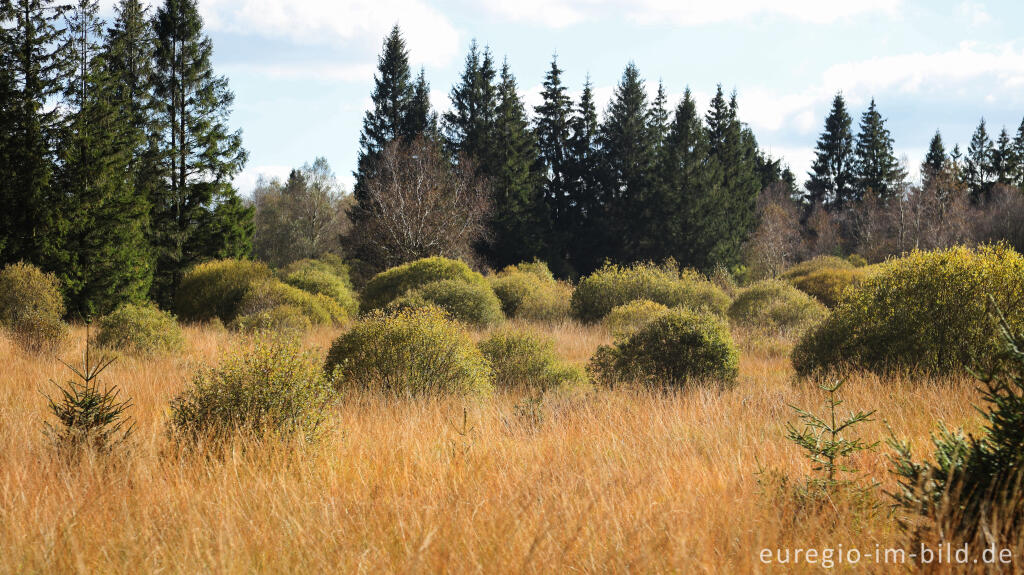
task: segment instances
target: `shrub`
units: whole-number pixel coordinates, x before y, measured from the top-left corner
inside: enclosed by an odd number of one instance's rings
[[[522,389],[543,392],[557,387],[582,383],[586,378],[582,370],[563,361],[556,355],[553,340],[534,333],[525,331],[502,330],[494,334],[479,344],[479,348],[492,367],[495,386],[506,389]]]
[[[544,264],[534,262],[534,264],[522,264],[518,266],[510,266],[495,276],[491,276],[487,279],[501,303],[503,312],[510,317],[542,321],[555,321],[567,318],[570,310],[571,287],[554,279]],[[520,266],[529,265],[529,271],[521,271]]]
[[[98,321],[99,330],[96,340],[100,346],[132,353],[145,354],[176,351],[183,347],[184,339],[181,329],[173,315],[159,309],[155,305],[149,304],[138,305],[129,303],[121,306]]]
[[[313,294],[323,295],[334,300],[348,317],[355,317],[358,313],[359,305],[350,285],[342,278],[326,271],[312,267],[305,267],[287,274],[283,280],[287,284]]]
[[[728,313],[730,319],[738,325],[775,330],[787,331],[804,329],[820,321],[827,313],[826,308],[813,298],[785,282],[777,280],[765,280],[755,283],[741,291],[730,307]]]
[[[802,262],[795,265],[786,270],[781,276],[783,279],[792,280],[823,269],[851,269],[856,266],[846,259],[835,256],[827,255],[822,255]]]
[[[273,279],[253,283],[245,293],[237,307],[238,315],[251,315],[263,313],[281,306],[290,306],[298,309],[315,325],[324,325],[340,322],[347,318],[346,313],[336,301],[322,294],[313,294]]]
[[[501,303],[502,311],[509,317],[515,317],[517,311],[527,297],[531,294],[544,289],[544,282],[535,275],[507,268],[499,274],[488,278],[489,284]]]
[[[243,298],[254,283],[265,281],[271,278],[271,272],[264,263],[245,260],[226,259],[206,262],[193,267],[187,272],[179,285],[175,298],[175,308],[179,317],[186,321],[202,321],[218,317],[224,322],[230,322],[239,313],[238,308]]]
[[[671,266],[660,267],[649,264],[638,264],[630,267],[608,265],[582,280],[573,293],[571,307],[574,316],[583,321],[592,322],[600,320],[615,307],[639,299],[646,299],[671,307],[681,306],[693,309],[706,309],[724,316],[730,302],[729,297],[720,289],[705,278],[695,272],[687,271],[681,275]]]
[[[271,435],[281,437],[299,435],[308,440],[316,438],[325,418],[325,407],[331,398],[331,382],[320,368],[313,354],[303,352],[295,341],[271,340],[257,342],[253,348],[238,351],[227,357],[216,367],[201,369],[195,376],[190,386],[172,402],[170,429],[173,437],[185,441],[226,439],[237,433],[256,436]]]
[[[724,384],[733,383],[738,373],[738,353],[723,318],[707,312],[679,308],[668,311],[613,347],[602,346],[591,360],[590,369],[596,380],[608,383],[619,381],[635,381],[680,388],[692,380],[715,380]]]
[[[316,259],[304,259],[293,262],[283,268],[282,273],[286,276],[296,272],[308,270],[316,271],[332,275],[342,280],[342,281],[349,290],[353,290],[353,284],[351,278],[351,271],[349,265],[336,255],[332,254],[325,254]]]
[[[658,317],[669,311],[667,306],[645,299],[630,302],[613,308],[604,319],[604,324],[617,340],[626,338]]]
[[[799,374],[845,365],[880,372],[896,369],[919,368],[927,372],[942,373],[960,370],[975,363],[983,368],[990,364],[998,348],[995,342],[996,325],[986,312],[990,294],[1001,309],[1005,309],[1011,327],[1018,330],[1024,323],[1024,257],[1006,246],[984,246],[975,250],[963,247],[931,252],[916,251],[903,258],[888,261],[867,277],[858,289],[849,292],[825,321],[805,334],[792,352],[793,363]]]
[[[473,271],[463,262],[442,257],[430,257],[411,262],[389,269],[374,276],[365,286],[362,295],[363,309],[367,311],[382,309],[389,303],[409,291],[433,282],[443,280],[458,280],[471,284],[486,285],[486,281],[481,274]]]
[[[527,320],[551,322],[561,321],[570,317],[570,303],[572,295],[572,286],[562,282],[553,282],[542,289],[529,293],[516,310],[515,317]]]
[[[0,273],[0,326],[9,330],[14,340],[24,347],[34,351],[56,349],[67,335],[68,329],[61,319],[65,311],[64,302],[59,280],[53,274],[45,273],[35,266],[20,262],[5,266]]]
[[[410,292],[394,301],[389,309],[401,309],[421,307],[425,305],[433,305],[445,311],[455,319],[479,327],[486,327],[497,324],[504,320],[499,300],[488,285],[471,284],[456,280],[442,280],[430,283]]]
[[[299,335],[311,329],[312,323],[302,310],[296,306],[284,304],[276,306],[266,310],[238,316],[232,323],[232,328],[243,333],[254,333],[271,332],[289,336]]]
[[[554,276],[545,262],[535,260],[531,262],[522,262],[518,264],[508,266],[502,270],[502,273],[513,273],[518,272],[531,275],[544,282],[551,282],[555,281]]]
[[[429,393],[479,394],[490,391],[490,367],[465,330],[437,308],[428,307],[387,314],[380,311],[372,312],[334,342],[328,354],[325,369],[336,377],[337,384],[341,389],[378,390],[400,395],[417,395]]]
[[[867,260],[862,256],[858,254],[852,254],[847,257],[847,261],[851,263],[855,267],[859,268],[867,266],[868,264]]]
[[[794,278],[790,281],[797,289],[815,298],[829,308],[835,307],[839,302],[844,292],[848,287],[858,285],[867,275],[866,268],[824,268]]]

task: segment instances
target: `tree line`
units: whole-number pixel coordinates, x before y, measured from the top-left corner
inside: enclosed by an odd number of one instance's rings
[[[0,249],[0,265],[25,260],[57,274],[63,284],[72,315],[104,314],[123,302],[151,299],[168,306],[185,268],[208,258],[248,255],[253,231],[252,209],[244,203],[230,183],[247,161],[240,133],[227,125],[234,96],[225,77],[216,75],[211,65],[212,43],[204,33],[195,0],[164,0],[153,12],[137,0],[119,0],[111,23],[100,18],[98,0],[77,0],[69,6],[48,0],[11,0],[0,2]]]

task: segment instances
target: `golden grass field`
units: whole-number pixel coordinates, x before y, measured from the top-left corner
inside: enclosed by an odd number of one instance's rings
[[[788,359],[789,343],[762,335],[735,332],[742,356],[739,384],[727,391],[699,390],[669,394],[623,389],[551,397],[540,409],[545,417],[538,423],[516,412],[521,398],[501,393],[482,400],[346,397],[333,409],[330,432],[313,446],[269,442],[236,446],[222,457],[175,453],[164,432],[170,400],[186,385],[195,367],[242,343],[231,334],[202,327],[186,327],[186,352],[172,357],[120,358],[106,373],[106,383],[119,385],[133,400],[137,430],[130,456],[69,466],[57,459],[43,434],[49,379],[65,379],[69,372],[52,357],[29,355],[0,335],[0,571],[7,573],[89,572],[94,573],[410,573],[433,572],[473,573],[670,572],[676,573],[821,572],[820,565],[763,566],[757,555],[762,548],[903,546],[903,537],[887,511],[884,489],[892,487],[885,446],[856,458],[857,465],[879,483],[880,511],[866,512],[841,501],[809,510],[757,483],[759,465],[797,480],[811,474],[809,461],[785,438],[785,423],[797,421],[789,403],[819,411],[825,395],[809,382],[795,381]],[[928,439],[939,421],[974,430],[980,423],[973,380],[889,380],[854,375],[842,390],[849,409],[878,409],[878,419],[859,428],[869,442],[887,437],[884,419],[898,436],[911,439],[919,455],[930,454]],[[611,339],[605,329],[569,323],[550,329],[564,358],[584,364],[596,346]],[[72,361],[81,350],[86,331],[79,326],[61,356]],[[305,343],[324,352],[338,330],[310,333]],[[860,565],[856,572],[900,572],[906,567]]]

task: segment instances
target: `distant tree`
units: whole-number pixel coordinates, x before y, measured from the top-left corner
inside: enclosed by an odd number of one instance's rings
[[[807,191],[806,203],[811,206],[820,203],[830,208],[840,208],[852,197],[855,180],[854,167],[854,139],[851,130],[851,120],[841,93],[834,98],[831,110],[825,122],[825,128],[816,145],[816,156],[805,187]]]
[[[937,131],[930,142],[928,151],[921,166],[922,181],[926,187],[932,179],[942,174],[942,172],[948,168],[948,164],[950,160],[946,153],[940,131]]]
[[[779,181],[763,190],[758,199],[758,226],[748,240],[744,248],[744,260],[755,277],[775,278],[796,261],[800,254],[802,240],[800,232],[800,212],[798,204],[793,200],[787,182]]]
[[[1013,143],[1013,151],[1016,163],[1016,172],[1014,175],[1013,183],[1024,192],[1024,118],[1017,130]]]
[[[430,86],[426,79],[424,71],[422,67],[413,87],[413,93],[404,120],[403,134],[407,137],[423,134],[435,139],[439,138],[439,131],[437,114],[433,111],[430,101]]]
[[[972,201],[976,203],[983,202],[989,195],[993,181],[993,158],[994,146],[988,135],[984,118],[982,119],[972,136],[964,161],[964,175]]]
[[[693,265],[702,259],[698,252],[703,248],[698,236],[703,233],[702,218],[707,215],[700,210],[702,199],[709,198],[709,207],[714,207],[713,197],[715,183],[708,178],[712,173],[705,169],[709,151],[709,144],[703,123],[690,89],[686,88],[682,99],[676,108],[662,148],[659,170],[659,199],[657,208],[660,214],[658,235],[664,248],[664,257],[670,257],[685,265]]]
[[[1012,185],[1014,179],[1018,170],[1016,154],[1014,148],[1013,143],[1005,127],[1001,131],[994,145],[992,152],[992,165],[993,177],[997,183],[1008,185]]]
[[[570,208],[567,229],[568,242],[559,255],[568,262],[564,275],[577,275],[581,273],[588,273],[600,265],[605,255],[600,253],[602,237],[600,223],[603,219],[604,208],[601,181],[601,169],[598,116],[591,83],[587,78],[578,105],[570,121],[572,134],[569,141],[568,160],[569,185],[568,190],[570,198],[567,203]],[[559,263],[552,260],[551,265]]]
[[[572,114],[572,102],[561,79],[562,71],[558,66],[557,57],[553,57],[550,70],[546,73],[541,94],[542,103],[535,107],[535,131],[540,157],[540,172],[544,198],[549,210],[552,227],[549,242],[560,257],[565,257],[564,250],[559,247],[567,242],[566,234],[572,231],[574,224],[572,220],[571,163],[570,145]]]
[[[889,131],[885,126],[885,121],[877,109],[873,98],[868,109],[863,113],[855,148],[853,170],[855,180],[854,189],[854,199],[860,199],[871,193],[886,202],[901,192],[906,175],[893,151],[893,140]]]
[[[474,39],[467,55],[464,69],[458,84],[452,88],[450,95],[452,109],[444,114],[443,122],[447,148],[452,157],[462,156],[472,158],[479,172],[486,177],[490,177],[492,165],[488,156],[493,146],[491,141],[498,103],[497,88],[495,84],[496,73],[493,60],[489,49],[485,47],[481,53]]]
[[[230,182],[247,161],[247,153],[242,146],[240,131],[230,131],[227,122],[234,99],[226,78],[215,74],[211,63],[212,43],[205,34],[195,0],[166,0],[153,17],[156,42],[154,78],[155,95],[159,102],[161,134],[160,159],[165,170],[163,184],[157,188],[152,199],[151,242],[156,252],[156,272],[151,295],[159,302],[168,303],[185,270],[195,263],[227,254],[235,255],[246,254],[251,246],[251,211],[242,205]]]

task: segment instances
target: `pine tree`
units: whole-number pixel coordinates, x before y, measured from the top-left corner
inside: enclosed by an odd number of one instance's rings
[[[877,109],[874,99],[872,98],[868,110],[863,113],[856,141],[854,160],[854,199],[859,200],[870,194],[886,201],[898,194],[906,175],[893,151],[893,140],[883,118]]]
[[[1023,118],[1013,142],[1013,147],[1016,164],[1016,172],[1013,179],[1014,184],[1024,192],[1024,120]]]
[[[569,239],[565,255],[569,262],[570,269],[566,275],[588,273],[597,267],[605,256],[602,252],[603,238],[600,233],[600,223],[603,219],[603,202],[600,172],[599,124],[592,86],[588,77],[584,85],[578,106],[570,121],[572,134],[569,143],[569,200],[570,212],[567,235]]]
[[[825,128],[816,145],[816,157],[805,186],[807,191],[806,202],[810,206],[820,203],[831,208],[841,208],[853,195],[852,187],[855,180],[853,170],[854,159],[853,154],[854,139],[851,130],[852,121],[846,109],[845,101],[840,93],[835,96],[830,113],[826,119]]]
[[[703,198],[711,198],[711,191],[706,176],[710,174],[705,170],[709,145],[704,127],[691,91],[687,88],[681,101],[675,110],[672,122],[666,135],[659,170],[660,179],[658,209],[661,214],[659,235],[662,239],[664,251],[660,256],[664,258],[671,257],[683,265],[693,265],[702,257],[697,254],[699,235],[702,231],[700,219],[707,214],[698,210]]]
[[[659,81],[656,97],[652,103],[649,116],[649,122],[651,133],[655,145],[659,150],[659,154],[669,129],[669,113],[667,109],[667,95],[665,91],[663,83]]]
[[[923,181],[926,187],[930,180],[944,171],[947,165],[948,159],[940,132],[937,130],[929,145],[929,149],[921,166],[921,171]]]
[[[492,192],[492,215],[489,222],[490,238],[484,250],[485,258],[492,267],[498,268],[524,261],[529,261],[542,255],[544,233],[548,229],[547,212],[535,167],[538,162],[537,142],[529,127],[529,121],[517,91],[517,85],[506,60],[502,66],[497,93],[497,105],[491,142],[493,146],[487,156],[492,165],[488,167]]]
[[[251,226],[252,211],[236,201],[237,193],[229,182],[245,165],[248,153],[242,148],[241,131],[230,132],[226,123],[234,97],[224,76],[216,76],[211,65],[212,43],[203,33],[203,24],[194,0],[166,0],[152,19],[156,39],[154,83],[161,114],[161,139],[160,158],[165,169],[165,179],[152,198],[151,241],[156,253],[156,272],[151,293],[159,303],[168,304],[185,270],[195,263],[224,254],[247,254],[251,245],[251,237],[245,233]]]
[[[437,122],[437,114],[433,111],[430,101],[430,86],[425,77],[425,72],[422,67],[413,87],[413,92],[404,117],[402,131],[406,138],[425,133],[430,139],[439,140],[439,130]]]
[[[982,118],[972,137],[964,161],[964,175],[972,201],[977,202],[987,200],[993,183],[993,158],[994,146],[987,133],[985,120]]]
[[[564,235],[573,225],[571,220],[570,161],[570,125],[572,118],[572,102],[561,79],[562,70],[557,66],[557,57],[554,57],[543,84],[542,103],[535,108],[536,117],[535,132],[537,138],[541,164],[540,169],[543,185],[544,200],[548,207],[553,227],[551,242],[556,253],[564,256],[564,250],[556,246],[563,246],[567,240]]]
[[[471,159],[476,163],[478,172],[490,178],[492,165],[487,156],[492,147],[491,140],[497,105],[497,96],[495,82],[496,74],[490,50],[485,47],[481,53],[475,40],[471,44],[462,75],[458,84],[451,89],[450,97],[452,106],[450,111],[444,114],[444,128],[447,147],[452,156],[462,155]]]
[[[61,248],[56,255],[54,265],[62,282],[71,312],[83,316],[108,313],[124,302],[144,300],[150,286],[152,271],[145,231],[148,215],[148,198],[137,195],[130,167],[135,148],[129,109],[120,107],[115,95],[119,87],[108,73],[101,52],[102,27],[97,0],[79,0],[68,17],[69,60],[73,65],[65,91],[65,100],[70,112],[70,121],[60,145],[61,160],[54,184],[65,203],[61,211],[65,220]]]
[[[66,69],[65,48],[57,24],[63,17],[66,7],[48,0],[17,0],[5,5],[10,19],[4,18],[3,53],[5,73],[8,82],[3,124],[5,156],[0,191],[0,228],[5,236],[0,254],[0,264],[23,260],[51,269],[51,261],[58,253],[61,234],[60,203],[52,194],[52,177],[55,161],[55,144],[61,125],[59,108],[47,105],[60,93]]]
[[[1017,160],[1014,153],[1013,144],[1005,127],[1001,131],[994,145],[992,157],[992,165],[993,175],[997,183],[1008,185],[1012,183],[1017,171]]]

